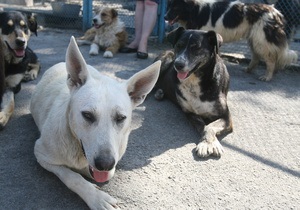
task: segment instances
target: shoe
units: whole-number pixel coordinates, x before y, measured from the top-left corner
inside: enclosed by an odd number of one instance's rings
[[[137,52],[137,48],[124,47],[118,50],[120,51],[118,52],[123,53],[133,53]]]
[[[147,59],[148,57],[148,53],[144,53],[144,52],[137,51],[137,58],[142,59]]]

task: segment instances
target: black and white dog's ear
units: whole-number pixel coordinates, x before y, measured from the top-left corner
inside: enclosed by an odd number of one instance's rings
[[[31,14],[29,15],[27,15],[27,25],[28,23],[29,30],[37,36],[37,22],[35,17]]]
[[[223,42],[223,40],[222,36],[214,31],[208,31],[207,33],[209,44],[215,47],[215,53],[218,54],[219,54],[219,46],[220,48]]]
[[[181,35],[184,33],[185,29],[182,27],[177,27],[179,28],[175,29],[169,33],[167,35],[167,39],[173,46],[174,47]]]

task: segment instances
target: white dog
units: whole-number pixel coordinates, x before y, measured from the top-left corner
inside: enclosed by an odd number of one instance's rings
[[[72,37],[66,53],[66,63],[56,64],[47,71],[37,86],[32,98],[30,108],[33,117],[40,131],[41,135],[35,144],[34,153],[40,165],[49,171],[57,175],[66,186],[78,194],[87,204],[92,209],[118,209],[116,200],[105,192],[99,190],[98,186],[89,182],[80,175],[84,175],[93,179],[97,182],[105,182],[113,176],[116,165],[126,150],[133,109],[144,101],[146,95],[150,92],[158,78],[160,66],[160,60],[125,81],[119,81],[102,74],[92,67],[87,65],[79,50],[74,37]]]

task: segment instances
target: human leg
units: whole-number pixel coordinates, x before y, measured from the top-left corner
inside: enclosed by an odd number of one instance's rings
[[[136,1],[135,18],[135,37],[133,41],[126,47],[131,48],[133,49],[138,48],[142,33],[143,25],[144,9],[144,2],[142,1]]]
[[[155,25],[157,17],[157,11],[158,5],[156,2],[149,0],[145,0],[144,3],[144,9],[143,16],[142,20],[143,20],[142,24],[142,28],[138,45],[138,51],[141,52],[146,53],[147,51],[147,49],[148,39]]]

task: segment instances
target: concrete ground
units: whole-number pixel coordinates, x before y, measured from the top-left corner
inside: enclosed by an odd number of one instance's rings
[[[300,209],[300,203],[300,77],[300,72],[292,70],[282,71],[276,74],[271,82],[262,82],[257,79],[264,71],[264,67],[259,67],[253,75],[244,73],[245,65],[226,62],[231,78],[230,91],[228,97],[229,107],[233,118],[234,132],[226,136],[221,142],[225,149],[225,153],[220,159],[214,158],[200,159],[195,154],[195,147],[200,137],[188,123],[183,113],[168,101],[157,102],[151,94],[142,106],[135,111],[134,128],[129,139],[128,149],[119,163],[115,176],[101,188],[117,199],[121,209],[136,210],[165,210],[206,209]],[[4,130],[0,131],[0,209],[10,210],[57,209],[89,209],[82,199],[67,188],[56,176],[42,168],[36,161],[33,151],[35,141],[39,136],[39,132],[29,112],[29,105],[31,94],[44,72],[55,63],[64,61],[65,53],[71,35],[78,36],[83,35],[75,31],[44,30],[30,40],[30,46],[39,56],[42,66],[41,72],[37,80],[23,84],[22,89],[15,97],[16,103],[15,112]],[[113,59],[105,59],[100,56],[88,57],[89,45],[80,48],[87,62],[101,71],[106,71],[124,79],[149,65],[158,54],[169,46],[150,43],[150,58],[146,60],[137,60],[134,54],[117,54]]]

